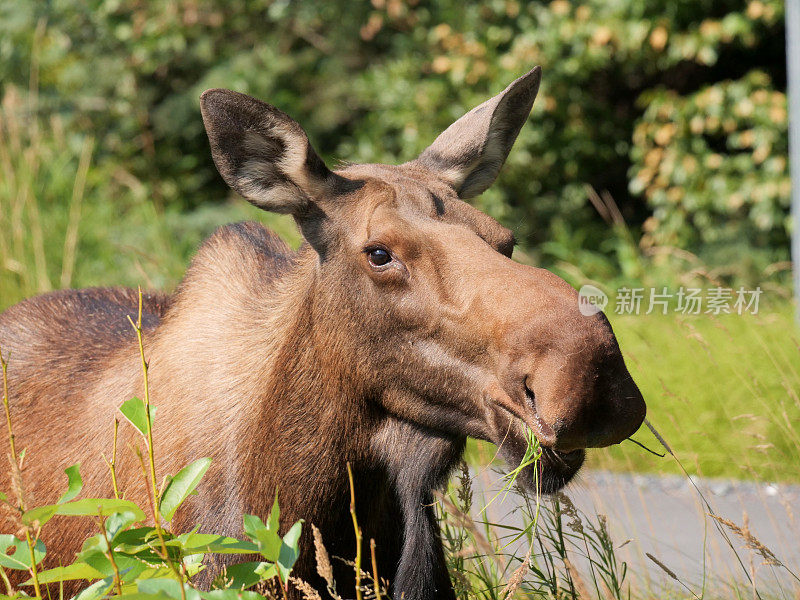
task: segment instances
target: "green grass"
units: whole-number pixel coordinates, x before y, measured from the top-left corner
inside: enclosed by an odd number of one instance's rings
[[[771,297],[768,292],[757,315],[684,316],[662,315],[610,317],[629,367],[648,404],[648,418],[660,432],[690,472],[706,476],[754,479],[765,481],[800,481],[800,437],[795,426],[800,420],[800,332],[795,324],[790,303]],[[674,461],[658,458],[627,442],[623,445],[591,454],[590,466],[622,470],[678,472]],[[657,451],[661,445],[643,427],[635,437]]]
[[[35,118],[36,106],[22,100],[18,94],[9,92],[0,99],[0,311],[27,297],[54,289],[110,285],[125,285],[169,289],[178,282],[198,244],[218,226],[241,220],[260,220],[295,244],[300,240],[290,217],[266,213],[240,200],[206,206],[191,212],[182,212],[175,208],[160,209],[158,200],[149,194],[148,182],[142,182],[113,162],[96,163],[93,152],[94,142],[90,136],[68,135],[58,116]]]

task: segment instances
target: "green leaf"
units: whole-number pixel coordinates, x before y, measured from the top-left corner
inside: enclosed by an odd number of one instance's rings
[[[21,540],[10,534],[0,534],[0,566],[15,570],[27,570],[31,568],[31,561],[30,552],[26,541]],[[45,545],[41,540],[37,540],[34,547],[34,560],[38,565],[46,554]]]
[[[88,564],[81,562],[76,562],[70,565],[51,569],[39,572],[38,577],[40,583],[55,583],[60,581],[85,580],[89,581],[102,578],[103,574]],[[32,585],[32,578],[25,582],[21,585]]]
[[[199,573],[205,569],[203,562],[206,555],[201,553],[199,554],[185,554],[182,559],[183,567],[188,577],[191,577]]]
[[[100,573],[102,577],[114,576],[114,569],[107,552],[107,547],[101,533],[85,541],[83,548],[75,561],[85,563]],[[136,556],[132,556],[122,551],[118,546],[114,554],[115,562],[124,583],[132,581],[146,571],[160,568],[149,561],[145,561]],[[168,569],[164,566],[164,573],[170,573]]]
[[[117,542],[120,544],[126,544],[132,546],[138,546],[146,544],[146,542],[155,536],[155,528],[151,526],[145,526],[120,532],[117,536]]]
[[[129,512],[133,514],[136,521],[143,521],[147,518],[145,514],[136,504],[129,500],[125,500],[109,498],[89,498],[60,505],[56,514],[68,516],[96,516],[99,514],[103,516],[109,516],[117,512]]]
[[[105,537],[100,533],[84,543],[84,549],[90,549],[92,545],[100,549],[104,553],[108,552],[110,543],[112,548],[118,546],[115,542],[117,535],[136,521],[136,515],[129,511],[118,512],[111,515],[106,519],[104,524],[106,531]]]
[[[150,542],[155,536],[155,529],[152,527],[140,527],[138,528],[124,530],[118,533],[114,542],[115,546],[117,550],[149,562],[153,562],[159,558],[153,550],[153,546]],[[165,533],[165,538],[169,541],[169,534]]]
[[[68,489],[64,495],[57,501],[59,505],[74,499],[79,494],[82,489],[83,485],[82,479],[79,472],[80,463],[77,463],[64,470],[68,477]]]
[[[112,576],[114,574],[112,566],[107,554],[102,548],[103,543],[101,540],[102,536],[99,534],[85,541],[83,550],[77,555],[77,561],[81,562],[86,564],[101,574],[101,578]]]
[[[55,515],[60,505],[44,505],[46,506],[37,507],[29,510],[22,514],[22,522],[28,525],[32,525],[37,521],[39,526],[43,525]]]
[[[266,528],[278,534],[279,528],[279,522],[280,510],[278,502],[278,491],[276,487],[275,497],[272,508],[268,517]]]
[[[301,534],[303,521],[301,520],[294,524],[283,538],[278,559],[276,562],[277,566],[281,573],[282,581],[288,581],[289,575],[299,555],[299,539]]]
[[[136,521],[144,521],[146,517],[143,511],[132,501],[109,498],[88,498],[80,500],[56,505],[49,505],[35,508],[25,512],[22,517],[23,523],[30,524],[38,520],[40,527],[55,515],[74,516],[108,516],[118,512],[129,512],[133,514]]]
[[[272,530],[266,527],[259,517],[245,514],[243,517],[245,534],[253,540],[257,545],[260,553],[268,560],[275,563],[278,559],[282,542],[281,538],[276,530]]]
[[[131,529],[120,532],[114,542],[117,551],[137,558],[150,564],[164,564],[163,558],[156,553],[155,548],[160,553],[160,543],[153,527],[142,527],[144,528]],[[171,560],[179,562],[181,550],[180,546],[169,532],[164,531],[163,535],[165,539],[168,554]]]
[[[280,511],[278,501],[278,490],[276,489],[274,502],[265,525],[258,516],[250,515],[243,515],[245,534],[258,544],[260,554],[268,560],[272,562],[277,562],[279,557],[282,541],[279,534],[279,523]]]
[[[260,551],[258,545],[246,540],[241,540],[231,537],[226,537],[213,534],[203,534],[192,532],[194,533],[184,534],[177,538],[183,548],[184,554],[205,553],[231,554],[248,553],[256,553]]]
[[[172,598],[176,600],[181,600],[181,583],[174,579],[168,578],[157,578],[155,579],[144,579],[137,582],[137,588],[140,593],[153,595],[158,594]],[[200,594],[193,588],[184,584],[184,593],[187,600],[200,600]]]
[[[243,517],[243,528],[246,535],[255,541],[257,541],[258,533],[266,529],[266,527],[259,517],[254,515],[244,514]]]
[[[182,503],[195,489],[212,462],[210,458],[201,458],[180,470],[175,476],[171,478],[164,491],[161,496],[159,507],[160,513],[165,520],[171,521],[177,509]]]
[[[74,600],[98,600],[104,596],[113,587],[114,576],[112,575],[96,582],[80,592],[75,596]]]
[[[134,397],[122,404],[119,409],[126,418],[143,436],[147,437],[147,421],[144,401],[137,397]],[[156,407],[150,405],[150,417],[151,427],[154,422]]]
[[[139,581],[162,578],[169,578],[174,577],[174,573],[171,568],[165,563],[157,567],[147,567],[136,570],[132,570],[123,577],[123,589],[124,593],[136,593],[136,587]]]
[[[106,532],[109,541],[114,541],[119,533],[138,520],[136,515],[132,511],[116,512],[108,517],[105,523]]]
[[[246,589],[255,585],[261,581],[269,579],[276,576],[277,572],[274,565],[268,562],[248,562],[246,563],[239,563],[226,567],[225,572],[225,578],[229,585],[229,589],[234,590],[241,590]]]

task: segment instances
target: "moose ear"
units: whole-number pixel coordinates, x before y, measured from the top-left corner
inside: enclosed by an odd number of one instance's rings
[[[541,67],[537,67],[513,82],[501,93],[471,110],[446,129],[415,161],[442,176],[457,192],[461,199],[474,197],[486,190],[494,181],[522,127],[529,115],[541,81]]]
[[[305,210],[312,201],[334,191],[342,178],[331,172],[310,145],[307,135],[299,125],[287,115],[274,107],[249,96],[224,89],[209,89],[201,95],[200,102],[202,115],[210,143],[213,159],[219,172],[228,185],[256,206],[269,211],[296,214]]]

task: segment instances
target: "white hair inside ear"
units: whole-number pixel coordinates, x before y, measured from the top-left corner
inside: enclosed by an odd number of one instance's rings
[[[530,72],[511,83],[504,91],[470,111],[451,125],[414,161],[433,171],[452,186],[463,199],[474,197],[487,189],[495,180],[519,132],[529,115],[541,81],[541,67],[535,67]]]
[[[310,202],[333,191],[340,178],[329,170],[310,145],[307,135],[299,125],[287,115],[276,108],[251,97],[228,90],[209,90],[201,96],[201,109],[216,167],[229,186],[260,208],[274,212],[295,214],[305,209]]]

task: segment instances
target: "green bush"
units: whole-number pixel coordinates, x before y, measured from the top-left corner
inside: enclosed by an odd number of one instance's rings
[[[30,106],[42,116],[59,115],[69,133],[95,136],[94,166],[110,182],[107,197],[118,197],[114,189],[132,190],[156,206],[183,209],[222,199],[227,193],[211,162],[197,107],[201,90],[222,85],[264,98],[296,116],[325,158],[395,163],[413,158],[450,122],[537,63],[545,68],[540,97],[497,186],[477,201],[478,206],[512,226],[537,262],[576,259],[575,240],[594,254],[582,269],[589,278],[620,272],[618,246],[606,242],[614,235],[587,200],[587,185],[614,198],[637,246],[642,233],[645,252],[655,245],[678,245],[717,266],[735,261],[745,247],[755,249],[752,268],[741,276],[760,275],[767,264],[787,259],[787,185],[783,3],[778,0],[725,1],[595,0],[580,3],[491,0],[466,4],[454,1],[374,0],[370,3],[255,0],[125,3],[118,0],[60,0],[43,4],[0,0],[0,93],[30,89],[36,97]]]
[[[763,72],[753,71],[740,80],[720,82],[683,97],[671,91],[658,90],[644,95],[646,109],[635,130],[631,190],[645,195],[654,213],[644,224],[643,246],[663,245],[700,249],[705,257],[713,260],[715,252],[740,245],[743,239],[755,250],[767,253],[766,259],[773,262],[786,257],[791,185],[787,161],[787,111],[785,94],[774,90],[769,77]],[[736,256],[724,256],[728,263],[736,261]]]

